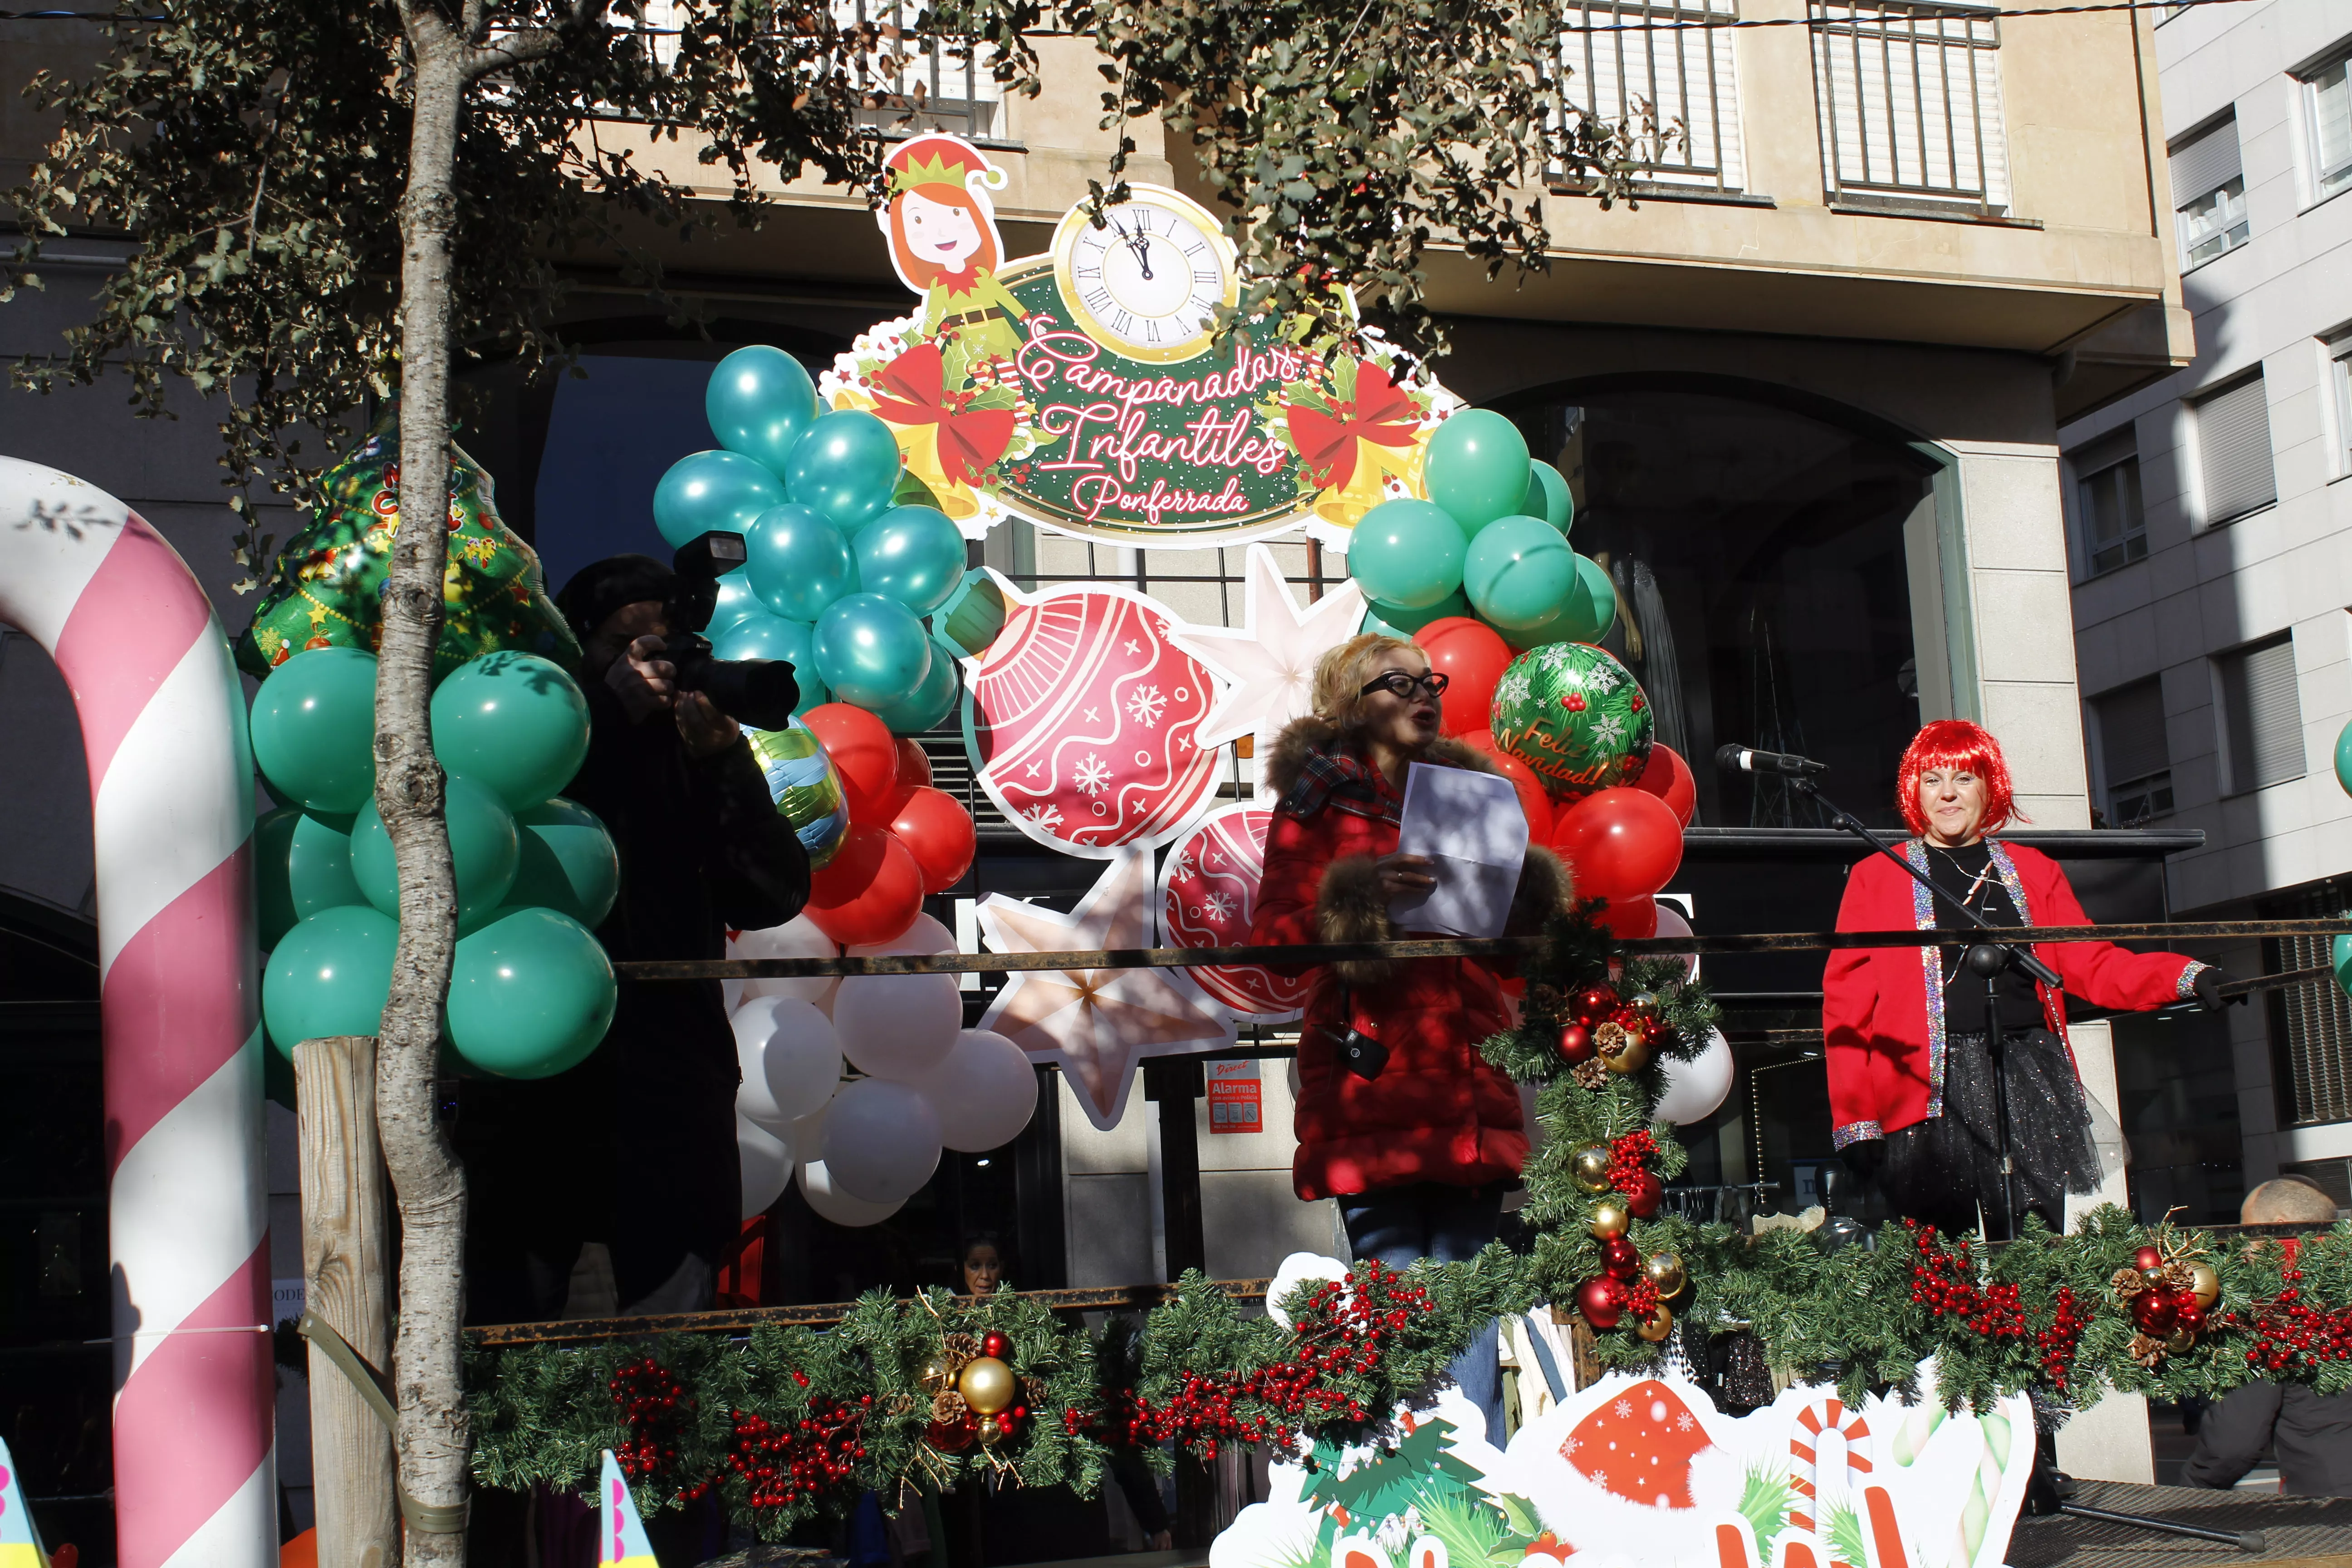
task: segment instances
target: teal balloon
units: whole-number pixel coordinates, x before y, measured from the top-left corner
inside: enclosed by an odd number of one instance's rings
[[[830,603],[860,588],[856,559],[844,532],[827,515],[809,505],[788,501],[761,513],[747,538],[747,568],[752,591],[772,613],[793,621],[813,622]]]
[[[430,710],[435,754],[447,772],[489,788],[509,810],[523,810],[553,797],[570,783],[587,756],[590,716],[584,696],[568,673],[547,658],[526,653],[499,650],[467,662],[446,678],[433,694]]]
[[[705,635],[715,642],[739,623],[754,615],[766,615],[771,613],[751,589],[748,569],[739,567],[718,579],[716,604],[710,619],[705,628]]]
[[[519,840],[518,870],[506,900],[509,906],[551,908],[592,930],[602,924],[617,897],[619,873],[615,846],[601,819],[583,805],[560,796],[516,814]]]
[[[1522,511],[1531,480],[1529,453],[1524,437],[1509,419],[1490,410],[1470,409],[1453,415],[1432,432],[1424,463],[1424,479],[1431,500],[1452,516],[1465,537],[1474,537],[1495,520]]]
[[[967,550],[961,531],[943,512],[928,506],[900,506],[880,512],[858,531],[854,543],[859,588],[898,601],[919,617],[942,606],[961,587],[967,566]]]
[[[709,450],[690,455],[673,464],[657,483],[654,499],[655,522],[664,539],[674,550],[715,529],[746,534],[760,513],[786,500],[785,484],[754,458],[726,450]]]
[[[929,668],[918,689],[902,701],[872,710],[894,734],[922,734],[939,726],[956,707],[961,694],[958,665],[953,655],[944,647],[933,647]]]
[[[1611,575],[1594,560],[1580,554],[1576,556],[1578,583],[1568,597],[1566,608],[1568,640],[1593,643],[1605,637],[1615,623],[1618,613],[1618,597]]]
[[[793,711],[797,714],[830,700],[830,691],[817,672],[813,651],[814,626],[808,623],[784,619],[763,609],[744,617],[723,633],[712,633],[714,657],[723,660],[779,659],[793,665],[801,698]]]
[[[722,448],[752,458],[781,478],[795,445],[818,416],[818,398],[814,382],[797,359],[772,345],[751,345],[732,352],[715,367],[706,388],[706,413],[711,430]]]
[[[890,427],[875,415],[859,409],[827,413],[817,418],[794,447],[786,468],[790,499],[823,511],[845,531],[852,533],[890,505],[900,472],[899,451]]]
[[[1452,616],[1473,617],[1475,613],[1465,595],[1459,588],[1434,605],[1414,610],[1375,601],[1370,603],[1360,630],[1408,639],[1433,621]]]
[[[374,789],[373,706],[377,660],[373,655],[355,648],[328,647],[296,654],[270,673],[255,697],[248,726],[254,757],[275,797],[318,812],[346,814],[357,811]]]
[[[301,921],[328,909],[364,903],[352,868],[351,837],[354,819],[349,815],[320,816],[287,805],[258,818],[254,835],[254,862],[260,946],[272,950],[286,932]]]
[[[2348,722],[2339,733],[2335,751],[2335,767],[2339,784],[2348,793],[2352,793],[2352,722]]]
[[[328,909],[298,923],[281,938],[270,955],[263,978],[262,1011],[267,1031],[277,1050],[290,1060],[294,1047],[303,1040],[346,1035],[376,1036],[389,993],[398,931],[395,920],[365,904]]]
[[[461,932],[482,923],[506,900],[519,867],[520,841],[514,816],[488,786],[459,774],[446,781],[445,814],[458,898],[458,923]],[[394,847],[373,799],[358,814],[352,837],[352,869],[359,887],[370,904],[387,916],[398,914],[398,886]]]
[[[1407,610],[1433,605],[1462,586],[1465,552],[1464,535],[1448,514],[1432,502],[1398,498],[1371,508],[1356,526],[1349,545],[1349,572],[1370,599]]]
[[[478,1071],[503,1078],[539,1079],[564,1071],[585,1058],[600,1044],[613,1018],[617,991],[610,961],[595,939],[579,921],[551,908],[502,909],[494,920],[457,943],[446,1012],[448,1038],[458,1058]]]
[[[1530,462],[1530,479],[1523,503],[1517,510],[1525,514],[1541,517],[1564,534],[1569,533],[1573,515],[1573,500],[1568,483],[1553,465],[1539,460]]]
[[[1513,514],[1490,521],[1468,545],[1463,584],[1471,603],[1482,617],[1496,626],[1515,628],[1533,627],[1557,613],[1577,582],[1576,556],[1562,535],[1541,518]]]
[[[919,621],[902,605],[876,594],[859,593],[845,596],[827,608],[815,625],[812,647],[818,673],[838,699],[877,711],[921,689],[933,658],[932,646]]]

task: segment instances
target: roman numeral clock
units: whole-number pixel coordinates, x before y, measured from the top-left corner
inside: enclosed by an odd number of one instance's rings
[[[1210,212],[1175,191],[1138,184],[1131,187],[1130,201],[1104,209],[1105,224],[1097,228],[1082,207],[1067,213],[1056,230],[1052,254],[1057,290],[1080,331],[1133,361],[1163,364],[1187,361],[1210,347],[1218,307],[1238,302],[1238,278],[1234,249]]]

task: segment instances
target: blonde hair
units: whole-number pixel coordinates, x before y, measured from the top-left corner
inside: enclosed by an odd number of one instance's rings
[[[1361,689],[1367,679],[1364,672],[1375,658],[1405,649],[1427,658],[1413,642],[1380,633],[1362,633],[1326,651],[1318,661],[1314,679],[1314,710],[1317,715],[1349,730],[1356,727],[1362,698]]]

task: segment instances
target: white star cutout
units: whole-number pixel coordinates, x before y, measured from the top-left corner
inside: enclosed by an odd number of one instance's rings
[[[1171,633],[1173,643],[1234,682],[1200,724],[1198,741],[1211,746],[1245,735],[1255,736],[1255,759],[1261,776],[1280,729],[1311,710],[1313,672],[1321,654],[1357,634],[1366,607],[1361,591],[1351,579],[1326,591],[1323,597],[1301,610],[1269,549],[1260,542],[1247,551],[1245,625],[1240,628],[1186,627]]]

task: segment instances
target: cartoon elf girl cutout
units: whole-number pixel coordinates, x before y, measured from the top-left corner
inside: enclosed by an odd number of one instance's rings
[[[1028,313],[995,278],[1003,249],[987,190],[1003,186],[1007,176],[971,145],[952,136],[925,134],[903,142],[888,159],[891,195],[876,217],[889,243],[894,265],[903,283],[924,298],[922,329],[935,339],[952,333],[973,363],[990,358],[1015,359],[1024,338],[1017,325]]]

